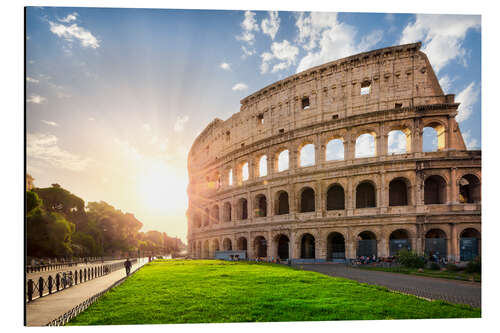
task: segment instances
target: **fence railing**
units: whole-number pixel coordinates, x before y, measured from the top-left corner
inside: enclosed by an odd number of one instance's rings
[[[85,310],[99,298],[106,293],[111,289],[119,285],[125,281],[128,277],[136,272],[149,261],[145,260],[140,262],[139,261],[139,266],[131,274],[120,279],[104,290],[92,296],[62,315],[46,324],[46,326],[62,326],[69,322],[72,319]]]
[[[63,262],[47,264],[27,265],[26,268],[26,273],[42,272],[52,270],[70,267],[74,267],[80,264],[85,263],[89,264],[112,260],[118,260],[122,258],[102,257],[94,257],[92,258],[87,258],[87,261],[83,258],[67,262]]]
[[[59,272],[53,276],[43,277],[41,276],[37,279],[28,279],[26,282],[26,302],[30,302],[35,299],[64,290],[78,284],[103,276],[120,269],[124,269],[124,261],[115,263],[83,268],[72,270],[65,272]],[[133,264],[137,263],[137,259],[130,259],[131,263]]]

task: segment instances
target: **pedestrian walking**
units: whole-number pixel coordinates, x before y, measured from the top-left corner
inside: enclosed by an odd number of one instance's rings
[[[124,263],[124,265],[126,272],[127,277],[130,273],[131,267],[132,266],[131,262],[128,257]]]

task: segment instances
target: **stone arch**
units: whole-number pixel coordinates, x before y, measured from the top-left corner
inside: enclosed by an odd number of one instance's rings
[[[265,195],[263,194],[257,194],[255,198],[255,206],[254,204],[255,210],[255,217],[266,217],[267,215],[267,199]]]
[[[232,251],[232,242],[230,238],[224,238],[223,243],[223,250],[226,251]]]
[[[357,245],[356,256],[358,257],[362,256],[367,257],[377,256],[377,238],[375,233],[371,231],[366,230],[359,233],[357,237]]]
[[[344,143],[343,138],[339,137],[333,137],[331,138],[330,138],[326,145],[325,160],[327,161],[344,160],[345,155],[344,148]]]
[[[359,183],[356,188],[356,208],[363,208],[376,207],[376,189],[375,185],[372,181],[366,180]]]
[[[289,197],[287,192],[283,190],[276,192],[275,211],[275,215],[280,215],[289,214]]]
[[[256,173],[259,177],[263,177],[268,175],[267,164],[267,155],[263,154],[265,155],[262,155],[258,158],[257,169],[258,172]]]
[[[446,188],[447,184],[444,178],[438,175],[431,175],[425,179],[424,186],[424,204],[442,204],[446,203]]]
[[[480,255],[481,251],[480,252],[481,246],[481,234],[477,229],[473,228],[465,228],[460,234],[460,261],[469,261],[473,260]]]
[[[355,158],[373,157],[377,155],[377,135],[375,131],[369,130],[365,130],[359,132],[356,138],[355,143]]]
[[[389,186],[389,206],[405,206],[409,205],[410,200],[409,199],[410,195],[410,191],[409,180],[403,177],[396,177],[390,181]]]
[[[387,135],[387,150],[388,154],[399,154],[410,153],[412,148],[411,147],[412,136],[411,135],[411,131],[408,127],[402,126],[393,126]]]
[[[315,165],[315,147],[314,143],[307,141],[300,145],[298,149],[298,155],[299,167],[304,167],[311,166]]]
[[[226,222],[230,222],[232,218],[232,207],[230,202],[225,202],[223,206],[223,221]]]
[[[289,170],[290,166],[290,160],[289,151],[287,148],[283,148],[276,153],[275,164],[274,169],[278,172]]]
[[[284,234],[279,234],[274,238],[276,251],[276,256],[281,260],[288,260],[290,257],[291,252],[290,249],[290,241],[288,236]]]
[[[425,235],[425,247],[424,251],[427,256],[431,256],[435,255],[439,258],[447,256],[447,237],[445,232],[441,229],[437,228],[434,228],[427,231]]]
[[[266,258],[267,256],[267,241],[265,237],[261,235],[260,235],[256,237],[255,236],[253,244],[254,248],[254,253],[255,257],[260,258]]]
[[[389,256],[393,256],[397,255],[399,251],[405,249],[409,251],[411,250],[411,243],[409,233],[406,229],[397,229],[393,231],[392,231],[390,235],[389,236]]]
[[[314,212],[315,210],[315,192],[313,188],[305,186],[307,187],[302,188],[299,193],[300,197],[300,212]]]
[[[480,180],[476,175],[472,174],[465,174],[460,178],[459,183],[459,203],[481,203],[481,184]]]
[[[218,224],[220,221],[220,216],[219,207],[218,205],[214,205],[211,210],[211,217],[214,224]]]
[[[248,249],[247,238],[242,236],[243,237],[239,237],[237,241],[237,250],[242,251],[247,251]]]
[[[339,232],[330,232],[327,237],[327,253],[326,258],[328,261],[337,260],[341,260],[345,259],[346,255],[345,238],[343,234]]]
[[[343,188],[340,184],[336,183],[334,183],[329,186],[327,190],[326,197],[326,209],[329,210],[344,210],[345,208],[345,193]]]
[[[435,120],[430,120],[423,124],[422,131],[422,151],[441,151],[445,150],[446,146],[446,136],[447,126],[440,121],[433,119]],[[432,143],[434,139],[436,142],[436,148],[429,149],[429,147],[434,146]],[[431,129],[435,131],[433,132],[426,129]],[[433,134],[426,134],[431,133]]]
[[[315,238],[312,234],[308,233],[304,233],[301,237],[301,259],[314,259],[315,257],[315,248],[316,250]]]
[[[248,218],[248,202],[246,198],[241,198],[238,200],[237,211],[238,215],[238,219],[243,220],[249,219]]]

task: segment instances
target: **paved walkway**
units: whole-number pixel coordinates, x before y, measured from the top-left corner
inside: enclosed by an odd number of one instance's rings
[[[26,304],[26,326],[43,326],[52,321],[99,292],[106,289],[125,275],[125,269],[121,269],[104,276],[85,282],[64,290],[41,298],[36,299],[31,302]],[[147,262],[148,258],[143,258],[140,262],[132,266],[132,271],[136,270]]]
[[[348,278],[359,282],[387,287],[388,289],[418,296],[434,300],[442,300],[454,303],[468,304],[474,307],[481,307],[481,283],[438,278],[424,277],[397,273],[393,273],[352,268],[346,266],[342,264],[303,264],[301,265],[292,265],[296,268],[300,268],[325,274],[331,276]]]

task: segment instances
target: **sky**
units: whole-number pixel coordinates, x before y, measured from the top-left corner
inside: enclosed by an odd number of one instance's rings
[[[46,7],[27,7],[26,14],[26,137],[27,170],[35,179],[35,186],[44,187],[57,183],[88,202],[103,200],[123,211],[132,213],[144,224],[143,231],[158,230],[186,240],[187,226],[187,153],[196,136],[216,117],[224,120],[239,111],[240,100],[267,85],[313,66],[365,51],[404,43],[421,42],[445,93],[456,94],[455,100],[461,103],[457,119],[468,149],[481,149],[481,17],[477,15],[443,15],[413,14],[238,11]],[[388,138],[393,151],[400,149],[403,137]],[[361,146],[370,147],[369,137]]]

